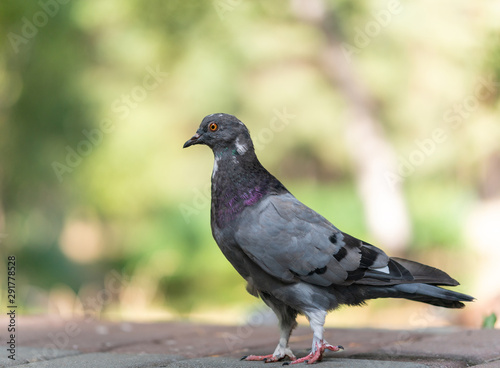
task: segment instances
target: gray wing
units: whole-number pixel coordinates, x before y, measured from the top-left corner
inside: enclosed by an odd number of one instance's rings
[[[412,275],[403,267],[389,258],[382,250],[342,232],[322,216],[300,202],[290,194],[269,195],[255,206],[249,207],[242,212],[235,234],[235,240],[244,252],[267,273],[284,281],[290,282],[299,280],[320,286],[339,285],[347,285],[354,282],[375,285],[414,280]]]

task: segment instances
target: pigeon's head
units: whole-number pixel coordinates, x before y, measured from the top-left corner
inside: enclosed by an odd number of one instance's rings
[[[196,133],[184,144],[183,148],[198,144],[204,144],[210,147],[215,152],[229,149],[227,148],[236,149],[240,155],[252,148],[253,146],[248,129],[239,119],[232,115],[221,113],[207,115],[202,121]]]

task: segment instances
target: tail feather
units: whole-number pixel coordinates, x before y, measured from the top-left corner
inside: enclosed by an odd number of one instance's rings
[[[445,289],[432,285],[420,283],[414,283],[410,284],[401,284],[390,286],[392,297],[403,298],[416,301],[447,308],[463,308],[464,306],[463,302],[469,302],[474,300],[474,298],[468,295]]]
[[[363,278],[356,280],[352,286],[357,285],[361,288],[363,299],[371,299],[391,297],[394,298],[403,298],[416,301],[447,308],[464,308],[463,302],[469,302],[475,300],[471,296],[442,288],[436,285],[452,286],[456,286],[460,284],[445,272],[433,267],[416,262],[400,258],[393,257],[389,259],[389,263],[384,271],[379,268],[371,268],[366,271]]]

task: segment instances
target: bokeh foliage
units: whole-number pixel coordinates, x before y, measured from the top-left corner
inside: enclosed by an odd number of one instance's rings
[[[205,309],[241,307],[255,301],[244,292],[244,283],[219,252],[210,234],[208,188],[212,163],[210,151],[199,147],[182,152],[182,143],[193,134],[204,115],[215,112],[233,113],[246,122],[259,144],[259,158],[299,198],[348,232],[372,241],[363,219],[363,207],[354,184],[356,171],[349,156],[344,131],[347,124],[344,95],[328,81],[321,64],[326,39],[320,29],[298,17],[289,1],[202,1],[74,0],[66,2],[0,2],[0,211],[3,252],[18,256],[20,288],[26,312],[43,310],[53,290],[66,290],[81,298],[88,290],[99,290],[111,269],[127,275],[127,287],[106,307],[124,311],[147,310],[153,306],[184,317]],[[428,139],[436,128],[444,129],[448,137],[402,182],[414,229],[409,251],[467,252],[463,226],[473,205],[482,199],[485,182],[483,172],[495,155],[500,155],[500,136],[498,88],[481,101],[453,128],[444,115],[473,94],[482,78],[500,81],[500,7],[494,2],[422,2],[403,3],[403,9],[351,59],[354,70],[366,85],[386,135],[402,163],[419,147],[414,141]],[[326,1],[341,40],[353,46],[376,12],[388,7],[385,1]],[[98,131],[104,121],[112,123],[112,131],[102,136],[71,169],[58,176],[53,163],[68,165],[68,149],[77,151],[88,138],[84,132]],[[47,14],[47,22],[23,43],[13,44],[12,34],[23,35],[27,22],[33,23],[39,11]],[[263,135],[281,111],[293,115],[283,130]],[[147,90],[143,83],[152,70],[157,71],[156,87]],[[40,4],[58,4],[50,15]],[[450,265],[458,279],[467,273]]]

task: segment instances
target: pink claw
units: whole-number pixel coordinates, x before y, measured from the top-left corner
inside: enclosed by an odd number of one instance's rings
[[[251,355],[242,357],[240,360],[253,361],[263,361],[266,363],[277,362],[282,360],[288,355],[282,356],[284,357],[275,356],[272,354],[268,355],[261,355],[263,356],[255,355]],[[292,361],[296,358],[295,357],[289,357]]]
[[[305,362],[308,364],[313,364],[317,362],[322,360],[323,354],[326,349],[329,350],[336,352],[340,350],[344,350],[345,349],[341,346],[335,346],[325,343],[321,340],[320,344],[316,344],[316,351],[310,353],[306,356],[298,359],[289,363],[285,363],[286,365],[291,364],[297,364]]]

